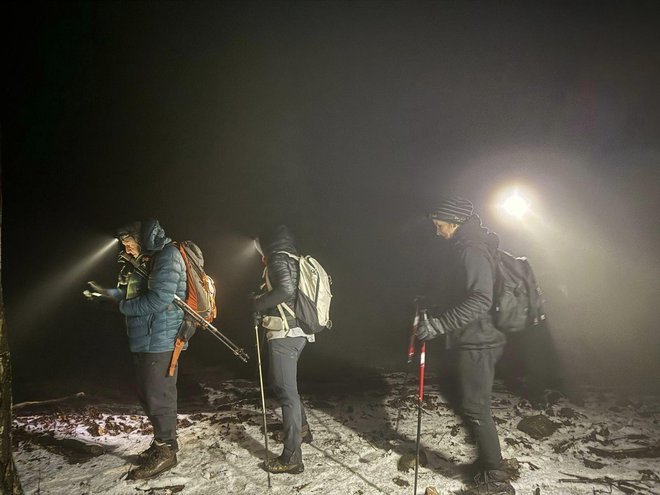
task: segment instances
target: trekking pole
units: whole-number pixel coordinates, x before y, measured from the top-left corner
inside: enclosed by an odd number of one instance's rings
[[[268,484],[268,488],[271,489],[271,483],[270,472],[268,469],[269,454],[268,443],[268,435],[267,426],[266,409],[263,378],[261,358],[261,354],[259,336],[259,314],[254,312],[253,317],[255,332],[255,338],[257,354],[257,361],[259,373],[260,390],[262,410],[263,424],[264,435],[265,453],[264,467],[266,468]]]
[[[233,352],[238,358],[247,363],[249,357],[242,348],[241,349],[209,322],[202,317],[191,307],[175,294],[173,302],[188,315],[194,320],[197,325],[207,330]],[[148,280],[149,274],[142,268],[134,257],[122,252],[119,256],[121,260],[123,260],[131,264],[139,275]],[[182,348],[185,341],[178,347]]]
[[[174,299],[174,303],[182,309],[187,314],[192,317],[199,326],[208,331],[228,348],[241,360],[246,363],[249,357],[245,351],[234,343],[209,322],[204,319],[178,296],[175,294]]]
[[[418,407],[418,416],[417,425],[416,446],[415,472],[414,487],[414,495],[417,495],[417,487],[419,463],[421,432],[421,424],[422,408],[424,392],[425,364],[426,342],[423,342],[420,351],[420,375],[419,384]],[[422,313],[422,320],[426,321],[428,318],[425,310]]]
[[[415,310],[415,314],[409,340],[406,372],[399,395],[400,402],[402,402],[405,394],[409,376],[410,376],[411,366],[414,357],[415,349],[415,343],[416,337],[415,333],[419,320],[419,310],[420,304],[417,300]],[[399,405],[395,427],[395,433],[398,433],[398,429],[403,409],[402,404]]]

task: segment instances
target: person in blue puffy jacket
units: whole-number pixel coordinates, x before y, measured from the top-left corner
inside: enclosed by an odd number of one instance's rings
[[[144,222],[134,222],[118,230],[117,235],[123,246],[124,254],[133,257],[140,267],[148,274],[148,279],[139,274],[131,263],[125,263],[120,273],[117,289],[104,289],[94,283],[90,283],[97,294],[114,299],[118,302],[120,311],[125,317],[130,350],[133,356],[136,377],[138,398],[153,427],[154,438],[149,448],[138,455],[137,466],[128,476],[133,479],[151,478],[176,465],[178,447],[176,431],[177,413],[177,386],[178,364],[172,376],[168,376],[169,365],[178,331],[183,321],[183,311],[174,304],[175,294],[185,300],[187,279],[185,263],[177,247],[165,233],[157,220],[149,220]]]

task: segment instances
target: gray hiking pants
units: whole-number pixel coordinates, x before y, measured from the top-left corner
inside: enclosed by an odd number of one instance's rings
[[[301,444],[302,440],[301,433],[302,425],[307,423],[303,405],[298,392],[297,381],[297,365],[299,357],[307,342],[306,337],[288,337],[284,338],[272,339],[268,341],[269,349],[271,386],[282,407],[284,446],[282,456],[284,461],[288,463],[297,463],[302,462]]]
[[[177,390],[178,364],[172,377],[167,376],[172,352],[157,353],[133,353],[133,359],[136,377],[138,398],[147,416],[153,427],[155,440],[176,446],[177,402]]]
[[[496,364],[503,352],[503,347],[498,348],[479,350],[456,350],[457,356],[457,371],[459,384],[460,402],[461,411],[476,441],[478,450],[478,464],[481,469],[500,469],[502,458],[499,440],[491,409],[491,396]]]

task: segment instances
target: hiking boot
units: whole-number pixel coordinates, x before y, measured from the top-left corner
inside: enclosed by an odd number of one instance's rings
[[[467,491],[462,491],[466,495],[515,495],[515,490],[509,481],[510,476],[506,471],[500,470],[487,470],[480,473],[474,478],[474,482]]]
[[[152,454],[155,449],[155,443],[153,440],[152,442],[148,448],[137,454],[136,459],[135,457],[134,464],[135,464],[139,466],[145,463],[147,460]]]
[[[174,447],[164,443],[162,444],[154,441],[152,445],[153,448],[151,452],[146,458],[143,464],[130,472],[127,479],[131,480],[146,479],[151,478],[173,467],[177,464],[177,459]]]
[[[139,465],[137,466],[144,464],[151,455],[155,448],[156,441],[154,440],[147,449],[141,452],[135,457],[134,464]],[[167,444],[173,449],[175,453],[178,452],[178,444],[176,440],[171,444]]]
[[[281,455],[275,459],[269,460],[265,467],[268,472],[276,474],[284,473],[295,474],[301,474],[304,470],[304,465],[302,462],[294,463],[288,462],[283,459]]]
[[[313,441],[313,436],[310,429],[308,424],[303,425],[301,430],[302,442],[309,444]],[[283,443],[284,441],[284,430],[277,430],[273,432],[273,438],[276,442]]]

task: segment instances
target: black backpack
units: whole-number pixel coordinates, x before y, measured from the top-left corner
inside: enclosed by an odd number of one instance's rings
[[[505,251],[498,249],[487,251],[493,270],[494,278],[493,305],[491,311],[495,327],[502,332],[509,333],[519,332],[537,325],[547,318],[543,306],[543,293],[537,281],[531,265],[526,257],[516,257]]]

